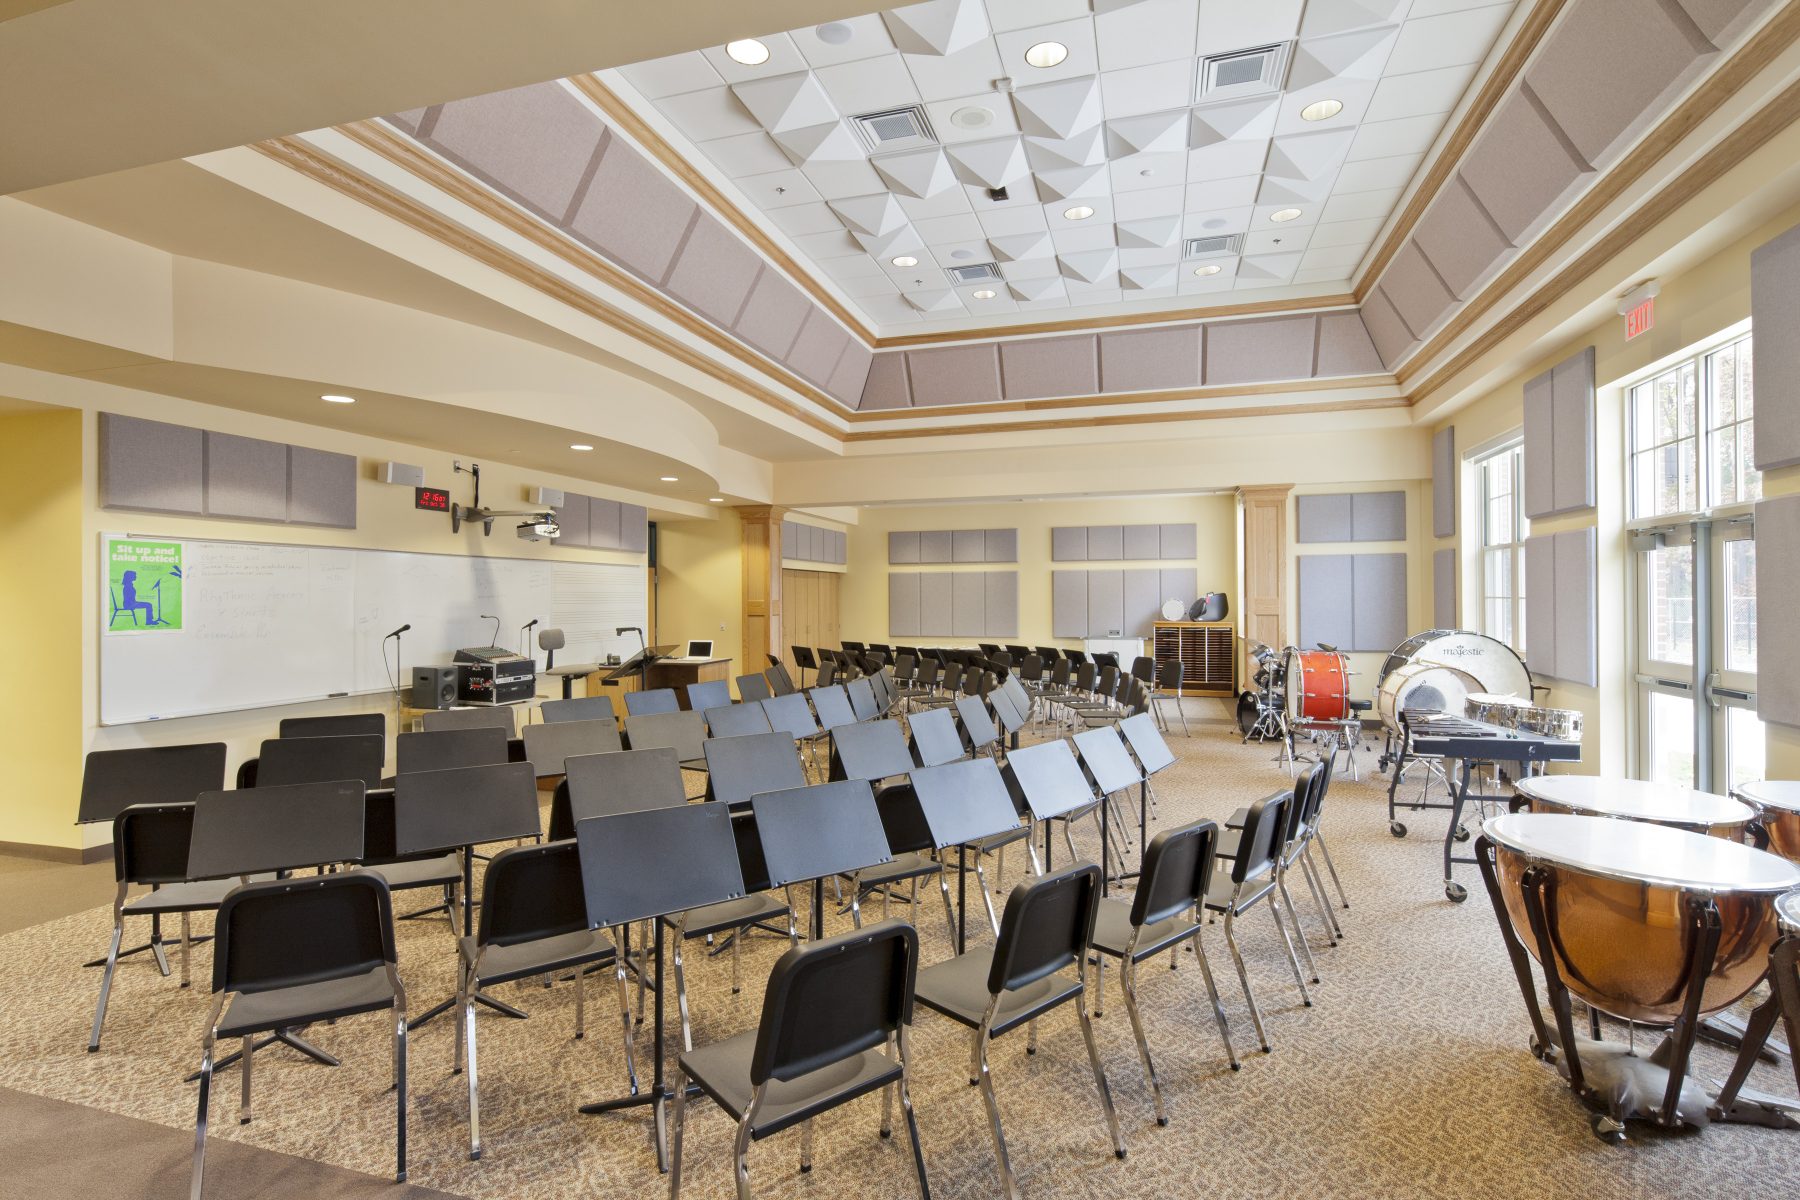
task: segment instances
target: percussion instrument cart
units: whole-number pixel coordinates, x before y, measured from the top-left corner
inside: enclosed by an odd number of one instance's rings
[[[1520,878],[1523,902],[1533,934],[1554,1028],[1546,1021],[1531,968],[1531,957],[1508,917],[1495,860],[1495,846],[1484,833],[1475,840],[1473,861],[1478,865],[1532,1024],[1531,1053],[1556,1067],[1580,1102],[1593,1113],[1590,1123],[1597,1138],[1611,1145],[1624,1143],[1627,1120],[1649,1120],[1667,1129],[1685,1125],[1700,1129],[1712,1121],[1800,1127],[1776,1107],[1747,1100],[1737,1101],[1730,1082],[1722,1095],[1729,1107],[1718,1106],[1697,1081],[1689,1077],[1688,1068],[1699,1025],[1703,990],[1718,957],[1722,927],[1720,912],[1711,896],[1687,896],[1682,913],[1694,933],[1681,1012],[1661,1045],[1649,1056],[1640,1056],[1629,1046],[1599,1038],[1598,1015],[1590,1009],[1590,1039],[1576,1035],[1570,991],[1558,968],[1545,897],[1552,873],[1540,863],[1528,867]],[[1748,1051],[1733,1074],[1734,1083],[1749,1070],[1744,1058],[1754,1061],[1754,1051]],[[1792,947],[1787,951],[1792,991]]]

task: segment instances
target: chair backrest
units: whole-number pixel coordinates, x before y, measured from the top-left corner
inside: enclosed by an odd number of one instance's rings
[[[772,726],[763,706],[766,702],[749,701],[739,704],[730,704],[706,709],[704,714],[710,738],[724,738],[756,734],[766,734],[772,732]]]
[[[792,1080],[884,1044],[901,1026],[910,1023],[918,952],[916,930],[896,918],[787,950],[773,967],[767,985],[750,1070],[751,1084]]]
[[[893,677],[896,682],[903,684],[910,683],[915,676],[917,668],[917,660],[915,655],[903,652],[897,654],[894,662]]]
[[[737,677],[736,681],[739,698],[746,702],[766,700],[773,694],[765,677],[761,674],[748,674]]]
[[[640,715],[650,715],[672,713],[680,710],[679,700],[673,687],[625,692],[624,696],[628,718]]]
[[[1132,676],[1147,683],[1154,682],[1156,665],[1154,659],[1148,656],[1136,656],[1133,661],[1130,670]]]
[[[954,715],[949,707],[938,707],[913,713],[908,722],[910,730],[914,759],[923,767],[937,766],[963,758],[968,754],[957,729]]]
[[[1212,820],[1201,820],[1178,828],[1163,830],[1153,837],[1145,849],[1141,873],[1133,900],[1130,919],[1134,927],[1161,922],[1191,908],[1203,899],[1210,883],[1217,851],[1218,827]]]
[[[603,719],[530,724],[525,727],[523,741],[527,761],[532,763],[535,774],[540,778],[564,774],[567,759],[571,757],[618,752],[622,750],[622,739],[617,722],[608,716]]]
[[[144,884],[165,884],[185,881],[195,807],[194,798],[184,800],[130,805],[118,812],[112,823],[115,881]]]
[[[1074,685],[1077,690],[1090,693],[1095,691],[1098,677],[1098,669],[1092,662],[1081,662],[1075,667]]]
[[[1234,884],[1240,884],[1265,874],[1273,869],[1290,807],[1294,801],[1294,791],[1273,793],[1256,801],[1250,806],[1240,836],[1238,854],[1232,865],[1231,877]]]
[[[421,723],[424,732],[436,732],[454,729],[483,728],[498,728],[504,730],[507,737],[514,737],[516,729],[513,706],[498,705],[472,707],[433,711],[422,714]],[[594,700],[605,703],[601,698],[585,698],[580,700],[544,702],[546,709],[552,703],[562,705],[590,703]],[[543,716],[544,721],[555,719],[546,712]],[[560,719],[584,719],[564,716]]]
[[[377,872],[353,871],[249,884],[234,889],[223,899],[215,921],[213,992],[252,993],[354,977],[396,961],[390,897],[386,882]]]
[[[702,758],[702,747],[706,734],[704,714],[688,710],[675,710],[633,716],[627,723],[625,737],[629,749],[636,750],[664,746],[674,748],[684,762]]]
[[[1292,854],[1310,833],[1317,818],[1319,807],[1322,803],[1329,770],[1323,760],[1314,763],[1301,772],[1295,783],[1295,801],[1291,808],[1284,835],[1285,853]]]
[[[587,928],[587,916],[577,844],[572,839],[504,849],[489,861],[485,874],[477,935],[478,945],[512,945],[579,932]]]
[[[944,665],[940,682],[941,689],[949,694],[960,690],[964,669],[963,664],[958,660],[952,660]]]
[[[379,712],[305,717],[292,717],[281,720],[278,727],[278,738],[287,738],[375,734],[385,737],[386,731],[385,715]]]
[[[1153,682],[1162,689],[1179,696],[1184,676],[1184,664],[1179,658],[1163,659],[1157,666],[1157,677]]]
[[[544,700],[540,706],[540,717],[542,722],[553,723],[607,719],[617,720],[617,711],[610,696],[586,696],[560,700]]]
[[[796,692],[789,694],[775,696],[760,703],[771,730],[785,732],[797,740],[813,737],[821,731],[806,695]]]
[[[961,721],[970,750],[978,751],[999,741],[999,732],[983,700],[978,696],[965,696],[956,699],[954,706]]]
[[[396,775],[508,762],[508,738],[501,729],[489,727],[425,732],[400,733],[396,739]],[[259,777],[265,787],[269,781]]]
[[[1120,680],[1120,672],[1117,664],[1108,664],[1099,668],[1098,678],[1095,690],[1104,699],[1111,699],[1117,694]]]
[[[1083,863],[1018,884],[1008,896],[988,978],[989,995],[1015,990],[1082,960],[1091,941],[1100,893],[1100,870],[1094,863]]]
[[[928,657],[921,661],[915,671],[913,679],[914,686],[929,690],[937,687],[943,668],[941,663],[937,659]]]
[[[835,659],[823,661],[819,667],[815,680],[815,686],[828,686],[833,684],[839,673]]]
[[[372,788],[380,785],[385,749],[385,737],[373,734],[264,740],[260,749],[257,781],[260,786],[271,786],[355,779]]]
[[[785,665],[778,660],[765,670],[764,674],[773,695],[777,696],[793,694],[797,690],[794,682]]]
[[[1042,679],[1044,661],[1041,656],[1035,653],[1027,653],[1020,660],[1020,664],[1016,673],[1016,677],[1027,683],[1036,683]]]
[[[856,720],[861,721],[874,720],[880,710],[875,697],[872,682],[866,677],[861,679],[853,680],[846,687],[847,697]]]
[[[545,628],[540,630],[537,636],[538,647],[547,652],[552,652],[565,648],[566,644],[566,634],[561,628]]]
[[[732,704],[731,685],[727,680],[709,680],[686,685],[687,707],[695,711],[703,711]]]
[[[1069,685],[1072,667],[1071,661],[1065,657],[1059,657],[1052,662],[1050,676],[1051,685],[1061,688]]]

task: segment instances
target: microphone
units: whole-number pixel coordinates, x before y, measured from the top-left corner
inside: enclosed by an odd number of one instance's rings
[[[386,640],[399,637],[402,634],[412,628],[411,624],[407,623],[388,634],[383,640]]]
[[[500,627],[500,618],[492,614],[479,614],[481,619],[493,620],[495,623],[495,629],[491,639],[490,645],[498,646],[498,635]]]
[[[534,618],[523,627],[528,630],[539,624],[539,619]]]

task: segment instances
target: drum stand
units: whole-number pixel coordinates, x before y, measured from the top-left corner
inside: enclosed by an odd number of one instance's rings
[[[1667,1129],[1685,1125],[1701,1129],[1712,1120],[1772,1123],[1740,1111],[1742,1104],[1717,1105],[1687,1072],[1699,1024],[1703,988],[1715,964],[1722,926],[1718,909],[1709,897],[1685,897],[1683,914],[1691,930],[1687,988],[1680,1014],[1663,1043],[1648,1057],[1638,1057],[1630,1047],[1613,1042],[1576,1036],[1571,996],[1559,970],[1545,902],[1550,872],[1537,864],[1526,868],[1519,881],[1555,1028],[1546,1023],[1531,970],[1531,957],[1509,921],[1491,843],[1485,835],[1476,838],[1475,857],[1491,900],[1506,948],[1533,1026],[1531,1050],[1540,1060],[1554,1064],[1579,1101],[1595,1114],[1590,1121],[1595,1135],[1607,1144],[1623,1144],[1628,1120],[1649,1120]],[[1788,983],[1794,982],[1790,949]]]
[[[1768,977],[1771,996],[1753,1010],[1745,1028],[1739,1056],[1727,1081],[1715,1097],[1709,1114],[1714,1120],[1764,1124],[1790,1128],[1800,1127],[1800,1100],[1778,1098],[1748,1091],[1743,1088],[1750,1071],[1763,1053],[1779,1019],[1784,1024],[1789,1046],[1800,1044],[1800,935],[1784,934],[1771,949]],[[1796,1089],[1800,1092],[1800,1060],[1789,1057],[1795,1073]]]

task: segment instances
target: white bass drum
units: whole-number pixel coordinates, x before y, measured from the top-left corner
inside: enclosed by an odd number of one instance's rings
[[[1379,717],[1384,727],[1398,734],[1403,732],[1399,713],[1408,710],[1433,710],[1461,716],[1469,695],[1480,691],[1476,678],[1459,668],[1421,661],[1406,662],[1389,673],[1380,685],[1376,705]]]
[[[1525,664],[1511,647],[1489,636],[1470,631],[1439,629],[1417,634],[1401,643],[1387,656],[1377,681],[1378,690],[1393,671],[1408,662],[1429,662],[1457,669],[1478,681],[1472,691],[1520,698],[1530,702],[1532,677]],[[1444,711],[1461,713],[1460,697],[1455,706]]]

